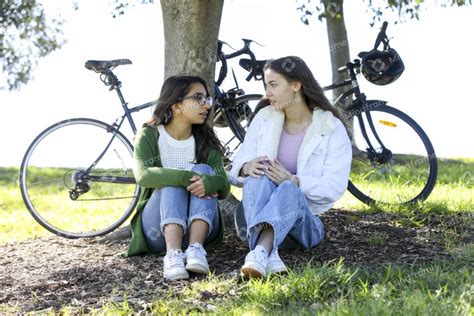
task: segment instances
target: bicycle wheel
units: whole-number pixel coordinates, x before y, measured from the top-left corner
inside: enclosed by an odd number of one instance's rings
[[[249,94],[236,98],[233,103],[232,106],[224,110],[224,115],[226,118],[230,128],[239,141],[242,142],[245,136],[246,131],[250,123],[254,116],[255,109],[258,103],[261,99],[263,95],[255,94]]]
[[[26,206],[37,222],[52,233],[69,238],[90,237],[104,235],[118,227],[129,217],[137,202],[139,194],[139,188],[134,179],[132,171],[133,159],[133,147],[123,134],[104,122],[83,118],[75,118],[54,124],[39,134],[26,151],[21,166],[19,179],[22,196]]]
[[[235,153],[245,137],[245,133],[250,123],[253,118],[256,107],[262,96],[258,94],[249,94],[238,97],[230,104],[225,105],[216,112],[215,121],[220,121],[221,123],[215,126],[215,128],[220,140],[223,142],[226,149],[225,157],[230,162],[234,153]],[[222,124],[222,118],[224,118],[225,124]]]
[[[437,176],[437,162],[435,152],[431,143],[426,134],[418,124],[406,114],[392,107],[386,105],[385,101],[367,101],[366,106],[372,118],[373,127],[387,150],[383,150],[373,133],[370,127],[365,113],[359,113],[354,119],[354,139],[361,152],[355,154],[353,158],[348,189],[355,197],[367,204],[381,203],[386,204],[400,204],[411,203],[426,199],[434,188]],[[367,133],[367,137],[376,151],[370,151],[367,140],[363,135],[363,128]]]

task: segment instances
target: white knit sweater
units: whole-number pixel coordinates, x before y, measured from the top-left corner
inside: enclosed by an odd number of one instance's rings
[[[160,137],[158,139],[158,144],[160,155],[161,160],[163,167],[168,168],[182,169],[189,170],[194,166],[193,162],[195,159],[195,140],[193,135],[185,140],[177,140],[167,133],[163,125],[158,125],[158,129]]]

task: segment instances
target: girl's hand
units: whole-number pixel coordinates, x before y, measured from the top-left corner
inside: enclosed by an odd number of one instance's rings
[[[205,196],[206,199],[217,198],[218,197],[218,193],[216,192],[214,193],[213,193],[207,196]]]
[[[187,191],[191,192],[190,193],[202,198],[203,197],[205,196],[205,188],[202,180],[200,176],[198,175],[196,175],[191,178],[190,179],[191,184],[187,186]]]
[[[281,184],[283,181],[287,180],[291,180],[292,177],[290,172],[275,158],[275,160],[270,162],[268,165],[268,169],[266,173],[266,174],[270,180],[271,180],[277,185]]]
[[[250,161],[245,163],[242,168],[242,172],[244,176],[251,176],[255,178],[259,178],[266,173],[268,167],[267,167],[269,160],[267,156],[260,156]]]
[[[214,198],[218,196],[217,192],[205,196],[205,188],[201,178],[198,174],[189,179],[192,182],[187,188],[188,191],[193,194],[201,198],[204,198],[209,199]]]

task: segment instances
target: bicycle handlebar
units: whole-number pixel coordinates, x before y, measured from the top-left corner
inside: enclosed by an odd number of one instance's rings
[[[253,65],[257,62],[254,54],[250,48],[250,44],[255,41],[248,39],[242,39],[244,42],[244,47],[234,52],[227,55],[223,53],[222,48],[223,44],[228,44],[220,40],[218,42],[218,49],[217,54],[218,60],[222,62],[222,65],[220,70],[218,79],[215,84],[218,86],[222,83],[227,74],[228,69],[227,68],[227,59],[231,59],[241,55],[246,54],[250,56]]]

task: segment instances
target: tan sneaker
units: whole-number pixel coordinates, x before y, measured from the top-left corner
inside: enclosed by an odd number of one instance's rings
[[[265,278],[267,269],[268,261],[268,256],[267,252],[264,247],[257,245],[255,249],[249,252],[245,258],[245,262],[241,269],[241,273],[248,278]]]

